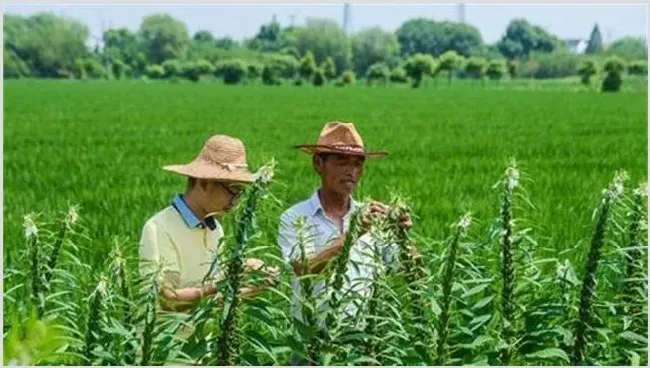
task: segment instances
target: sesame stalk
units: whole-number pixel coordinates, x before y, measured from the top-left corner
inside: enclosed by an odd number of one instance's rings
[[[585,270],[585,274],[580,295],[578,319],[574,331],[574,342],[572,358],[572,365],[579,365],[587,360],[586,349],[587,345],[586,336],[587,331],[590,325],[590,316],[595,290],[598,267],[601,257],[601,251],[604,244],[610,215],[610,211],[614,201],[620,197],[623,193],[623,184],[627,177],[626,173],[622,172],[616,174],[615,178],[608,188],[603,193],[597,212],[597,221],[586,263]]]
[[[37,306],[37,313],[40,318],[44,312],[44,306],[41,299],[41,288],[42,284],[41,277],[40,257],[41,259],[40,248],[38,238],[38,229],[32,215],[28,215],[24,217],[24,222],[23,224],[31,266],[31,289],[32,293],[31,295],[34,302]]]
[[[457,255],[460,241],[466,234],[471,222],[471,217],[465,214],[454,227],[456,231],[448,249],[450,249],[445,259],[442,280],[442,285],[441,312],[437,323],[438,339],[436,354],[436,359],[434,365],[445,365],[447,360],[447,340],[449,333],[449,319],[451,315],[451,291],[454,279],[454,270],[456,266]]]
[[[55,241],[51,256],[49,258],[48,267],[45,276],[45,287],[49,289],[50,282],[57,264],[59,254],[67,233],[72,225],[78,220],[78,206],[71,206],[64,220],[61,224],[59,231],[55,239]]]
[[[243,273],[244,249],[254,231],[253,222],[258,201],[265,192],[272,179],[275,162],[271,162],[260,169],[252,185],[247,192],[246,200],[238,224],[235,235],[235,245],[226,269],[226,276],[228,287],[227,292],[224,296],[224,304],[226,309],[225,316],[222,321],[222,327],[217,346],[217,365],[235,365],[239,354],[239,344],[238,327],[240,296],[239,292]]]
[[[107,282],[104,277],[100,277],[100,280],[94,290],[91,294],[89,300],[90,305],[86,327],[86,333],[83,352],[84,362],[85,365],[92,365],[94,355],[93,351],[99,342],[99,334],[101,330],[101,319],[103,318],[104,308],[104,301],[108,294],[107,287]]]
[[[514,251],[513,236],[514,232],[513,209],[513,203],[514,189],[518,186],[519,180],[519,171],[516,166],[516,163],[512,162],[510,166],[506,169],[504,184],[504,189],[500,220],[502,228],[500,241],[502,254],[502,284],[501,303],[503,323],[503,336],[507,346],[501,352],[501,360],[503,365],[509,365],[511,358],[512,340],[514,321],[514,298],[515,278]]]

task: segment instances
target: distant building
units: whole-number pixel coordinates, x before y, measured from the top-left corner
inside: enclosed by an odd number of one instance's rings
[[[566,42],[568,46],[570,51],[574,54],[584,54],[586,49],[588,45],[588,40],[578,39],[568,39],[564,41]]]

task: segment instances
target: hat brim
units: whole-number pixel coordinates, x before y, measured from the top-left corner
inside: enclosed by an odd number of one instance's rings
[[[384,157],[389,155],[389,153],[384,151],[373,151],[375,152],[366,151],[358,152],[345,150],[330,146],[316,145],[298,145],[294,147],[303,152],[310,154],[328,153],[343,154],[343,155],[360,156],[370,158],[379,158]]]
[[[216,180],[229,182],[248,183],[252,183],[254,180],[254,176],[252,172],[239,170],[233,171],[209,165],[193,162],[188,164],[174,165],[168,165],[161,168],[166,171],[182,175],[199,179]]]

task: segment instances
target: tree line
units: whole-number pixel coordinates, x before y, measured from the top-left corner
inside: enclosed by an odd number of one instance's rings
[[[4,78],[136,78],[167,79],[182,78],[196,81],[205,78],[219,78],[229,85],[261,79],[264,84],[275,85],[285,83],[321,85],[333,80],[340,85],[351,84],[358,78],[369,83],[409,83],[417,88],[426,76],[445,76],[451,82],[454,77],[498,80],[506,76],[513,78],[557,78],[579,75],[586,85],[594,74],[614,70],[619,74],[625,73],[645,75],[647,71],[647,46],[642,38],[624,37],[605,48],[598,26],[594,26],[585,55],[573,55],[567,42],[546,30],[523,19],[515,19],[510,22],[500,40],[493,44],[485,44],[479,31],[472,25],[420,18],[408,20],[392,33],[377,27],[366,29],[348,36],[335,20],[310,18],[304,26],[283,27],[275,19],[261,27],[252,38],[237,42],[229,38],[216,38],[210,31],[202,30],[191,36],[185,24],[167,14],[152,14],[143,19],[138,30],[134,31],[124,28],[106,30],[101,36],[101,47],[89,48],[87,42],[91,35],[87,26],[77,20],[48,13],[41,13],[28,17],[6,14],[4,20]]]

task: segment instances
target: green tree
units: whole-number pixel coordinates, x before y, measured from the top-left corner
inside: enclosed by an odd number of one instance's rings
[[[590,86],[591,77],[597,73],[597,66],[594,60],[590,59],[585,59],[587,60],[583,60],[578,69],[578,74],[581,78],[582,85]]]
[[[315,61],[314,55],[311,51],[307,51],[304,56],[300,63],[299,73],[302,78],[306,80],[310,80],[310,79],[317,69]]]
[[[646,60],[648,59],[648,51],[646,42],[642,38],[636,37],[624,37],[612,43],[606,51],[607,55],[616,55],[628,61],[641,59]]]
[[[497,44],[497,46],[502,55],[508,59],[526,58],[532,51],[551,52],[562,46],[563,42],[540,27],[531,25],[526,19],[514,19],[508,25],[505,33]]]
[[[3,51],[3,72],[4,78],[17,78],[29,76],[31,72],[26,62],[22,60],[12,51],[5,48]]]
[[[515,79],[516,78],[519,67],[520,64],[518,60],[512,59],[508,60],[507,60],[506,66],[508,71],[508,73],[511,79]]]
[[[600,53],[603,49],[603,45],[601,33],[598,24],[595,24],[592,30],[587,47],[585,51],[586,54],[593,54]]]
[[[162,66],[164,70],[164,77],[167,78],[179,77],[182,75],[183,69],[183,65],[182,65],[180,60],[174,59],[163,61]]]
[[[462,61],[461,57],[453,50],[449,50],[440,56],[438,66],[438,70],[442,71],[446,71],[448,74],[448,81],[451,85],[452,78],[454,73],[459,67]]]
[[[604,79],[601,87],[603,92],[616,92],[620,90],[622,83],[622,74],[625,69],[625,63],[623,59],[617,56],[612,56],[606,60],[603,68],[606,75]]]
[[[486,75],[492,80],[500,80],[503,76],[505,74],[506,70],[505,62],[502,60],[493,60],[488,63],[488,65],[486,71]]]
[[[319,87],[319,86],[323,86],[327,81],[327,79],[323,70],[319,68],[315,71],[313,81],[313,85]]]
[[[5,15],[4,32],[4,47],[9,52],[8,56],[16,61],[14,70],[22,70],[26,66],[30,69],[29,74],[36,77],[54,78],[71,76],[75,65],[75,60],[89,57],[90,53],[86,45],[89,34],[88,28],[83,24],[73,19],[62,17],[49,13],[39,13],[26,18],[12,15]],[[21,64],[16,60],[22,60]]]
[[[225,84],[230,85],[237,84],[241,82],[246,76],[247,69],[247,65],[241,60],[231,59],[233,60],[227,60],[221,61],[216,63],[215,67],[215,71],[216,75],[222,77]]]
[[[432,74],[435,68],[435,61],[431,55],[425,54],[416,54],[409,58],[404,67],[408,75],[412,80],[412,86],[415,88],[419,87],[424,77],[428,75]]]
[[[261,78],[262,76],[262,81],[264,85],[280,85],[281,83],[278,76],[278,72],[277,69],[270,65],[265,65],[263,68]]]
[[[408,75],[405,69],[401,67],[396,67],[391,71],[390,76],[390,81],[394,83],[407,83],[408,81]]]
[[[375,63],[369,67],[366,76],[368,85],[372,85],[375,81],[379,81],[385,85],[387,84],[390,76],[390,71],[387,65],[383,63]]]
[[[367,70],[370,65],[380,62],[389,63],[389,61],[399,55],[400,45],[394,33],[384,31],[378,27],[374,27],[362,31],[352,36],[352,51],[354,63],[354,68],[357,74],[363,75]]]
[[[143,74],[146,63],[146,58],[141,49],[140,43],[136,34],[125,28],[111,29],[104,32],[102,36],[104,44],[104,53],[110,63],[114,63],[116,60],[120,60],[132,68],[136,75]]]
[[[190,41],[187,29],[184,23],[166,14],[154,14],[144,18],[140,26],[139,35],[142,41],[143,50],[148,62],[158,64],[170,59],[183,59],[190,45]]]
[[[330,57],[328,57],[321,65],[321,67],[320,67],[324,74],[327,79],[333,79],[337,76],[336,70],[336,66],[334,60]]]
[[[161,66],[163,65],[148,65],[145,70],[145,74],[146,74],[148,78],[155,79],[160,79],[164,78],[165,74],[165,69]]]
[[[277,54],[269,54],[264,56],[263,62],[273,69],[274,73],[273,74],[279,77],[287,79],[294,78],[299,69],[300,64],[298,60],[293,57],[289,55]]]
[[[193,38],[192,38],[194,42],[201,44],[208,44],[214,46],[215,40],[215,39],[211,32],[206,30],[199,30],[194,34]]]
[[[437,57],[446,51],[451,50],[465,57],[473,55],[479,52],[483,46],[483,40],[478,30],[470,25],[450,22],[436,22],[432,20],[421,18],[418,18],[407,21],[398,28],[396,35],[401,46],[402,53],[406,55],[413,55],[417,53],[423,53],[430,54]]]
[[[356,79],[355,73],[353,71],[349,70],[344,72],[343,73],[341,79],[343,85],[350,85],[355,83]]]
[[[352,50],[351,43],[337,22],[325,19],[312,19],[307,20],[305,27],[296,27],[289,31],[288,38],[288,46],[294,46],[302,56],[308,51],[312,51],[314,55],[316,64],[321,64],[328,57],[332,57],[336,65],[336,70],[345,70],[351,68],[352,54]]]
[[[647,61],[643,60],[636,60],[638,61],[631,62],[628,66],[628,73],[631,75],[643,76],[647,76],[648,72],[647,65]]]
[[[482,58],[477,57],[473,57],[469,59],[465,65],[465,71],[468,76],[475,79],[479,79],[483,80],[486,70],[486,61]]]

